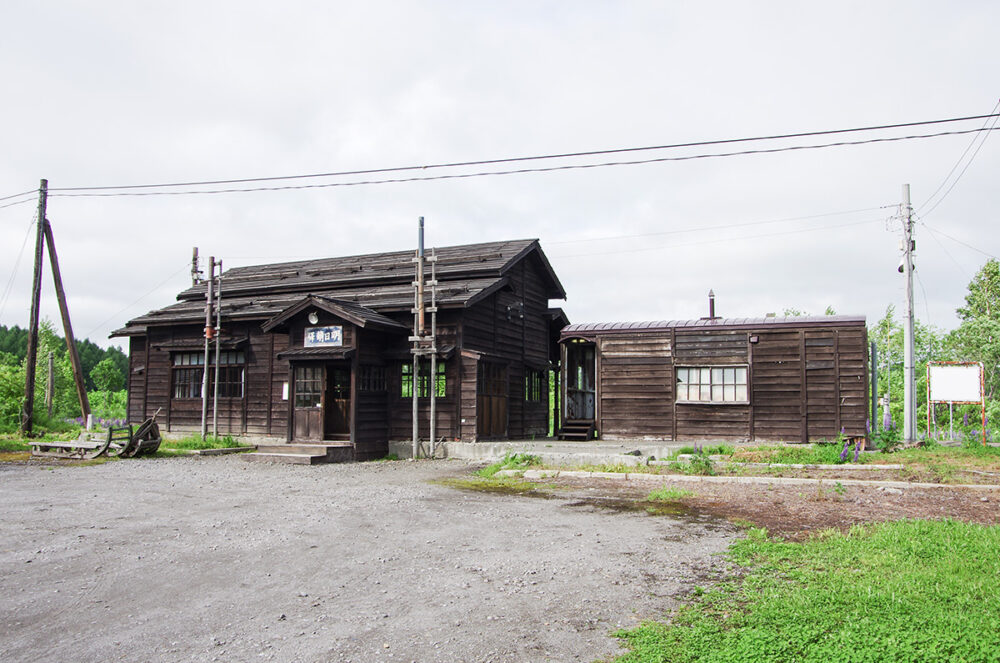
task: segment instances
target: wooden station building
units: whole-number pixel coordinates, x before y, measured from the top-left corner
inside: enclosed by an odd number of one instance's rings
[[[568,325],[561,331],[563,438],[588,440],[595,435],[604,439],[814,441],[835,439],[842,430],[849,437],[865,437],[867,414],[867,334],[864,317],[842,316],[725,319],[714,317],[714,305],[710,317],[697,320]]]
[[[549,299],[565,299],[565,292],[536,239],[436,248],[437,364],[433,377],[423,365],[414,386],[410,337],[413,333],[414,277],[413,251],[291,262],[229,269],[221,275],[221,342],[218,366],[210,352],[210,385],[219,374],[218,422],[220,434],[241,434],[299,442],[348,442],[356,460],[380,457],[388,453],[388,441],[412,438],[412,389],[418,390],[420,435],[427,440],[431,389],[436,397],[436,428],[439,439],[468,441],[546,436],[549,423],[548,373],[558,359],[559,330],[568,322],[560,309],[550,309]],[[128,419],[137,422],[160,410],[159,421],[168,432],[198,432],[201,425],[206,285],[203,281],[177,295],[178,302],[134,319],[111,335],[129,338]]]

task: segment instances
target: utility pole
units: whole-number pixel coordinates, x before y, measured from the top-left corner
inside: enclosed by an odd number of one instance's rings
[[[222,260],[217,261],[218,273],[218,285],[216,295],[216,314],[215,337],[215,357],[214,384],[212,406],[213,414],[212,435],[218,437],[218,402],[220,359],[221,329],[222,289]]]
[[[42,257],[44,237],[43,230],[46,216],[47,198],[47,180],[43,178],[40,182],[37,218],[37,228],[31,301],[25,377],[25,398],[21,415],[21,432],[25,435],[31,435],[33,424],[33,413],[38,337],[40,301],[42,273]]]
[[[202,412],[200,433],[203,440],[207,437],[207,421],[209,374],[210,343],[214,335],[212,316],[213,310],[213,290],[215,259],[211,256],[209,262],[209,277],[207,281],[207,295],[205,313],[205,335],[203,360],[202,399]]]
[[[50,266],[52,270],[53,281],[62,320],[67,346],[67,350],[71,365],[79,403],[86,430],[91,430],[91,411],[80,359],[73,332],[53,235],[50,224],[45,219],[42,223],[44,236],[48,251]]]
[[[913,259],[912,254],[915,247],[913,239],[913,223],[909,184],[904,184],[902,189],[903,199],[901,210],[904,234],[903,245],[903,271],[905,279],[904,354],[904,407],[903,440],[904,444],[913,444],[916,440],[916,399],[915,376],[914,341],[913,282]]]

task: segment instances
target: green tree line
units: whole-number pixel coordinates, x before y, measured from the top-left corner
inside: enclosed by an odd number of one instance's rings
[[[65,340],[50,321],[44,320],[40,323],[36,369],[34,409],[36,425],[58,429],[64,422],[81,416],[80,408]],[[125,390],[128,361],[121,349],[116,347],[105,350],[88,340],[77,340],[77,346],[93,415],[98,419],[124,418]],[[15,326],[10,328],[0,325],[0,432],[13,432],[19,428],[24,395],[28,331]],[[52,418],[48,417],[45,398],[48,375],[48,355],[53,353],[54,379]]]
[[[918,432],[926,434],[927,420],[925,415],[927,399],[926,368],[928,362],[950,361],[983,362],[984,368],[988,431],[1000,424],[1000,263],[992,259],[984,264],[969,283],[963,305],[955,309],[960,322],[956,329],[946,332],[915,320],[914,343]],[[901,427],[903,411],[903,338],[902,321],[897,318],[895,308],[889,305],[883,318],[869,328],[869,339],[876,343],[880,398],[889,393],[889,420],[894,427]],[[971,437],[982,428],[979,406],[955,406],[955,430]],[[949,426],[947,408],[939,407],[933,422],[944,428]],[[880,418],[874,425],[881,429],[885,412],[880,408]]]

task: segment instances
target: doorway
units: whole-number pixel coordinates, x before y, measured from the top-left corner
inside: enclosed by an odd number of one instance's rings
[[[315,364],[294,367],[293,424],[293,441],[350,440],[351,424],[351,370],[349,366]]]
[[[565,406],[566,410],[565,421],[594,421],[595,417],[596,375],[595,348],[593,343],[578,341],[570,341],[566,346]]]
[[[478,364],[477,397],[477,437],[481,439],[506,437],[508,420],[507,401],[508,386],[507,381],[507,367],[499,363],[484,361]]]

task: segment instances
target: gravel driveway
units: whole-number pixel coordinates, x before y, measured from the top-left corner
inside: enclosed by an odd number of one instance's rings
[[[548,499],[463,491],[429,481],[467,474],[471,468],[460,461],[365,463],[305,467],[248,463],[237,457],[117,461],[95,466],[0,464],[0,660],[5,661],[459,661],[591,661],[620,651],[612,630],[661,615],[676,604],[674,597],[721,563],[714,555],[727,547],[735,532],[721,521],[690,515],[682,519],[601,508],[575,493]]]

